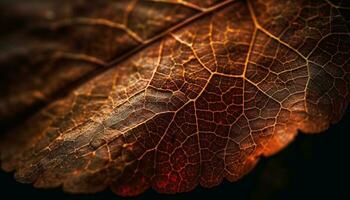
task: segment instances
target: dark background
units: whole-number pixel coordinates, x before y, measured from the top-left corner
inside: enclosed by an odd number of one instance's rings
[[[150,190],[138,197],[128,199],[201,199],[205,198],[212,199],[216,198],[223,199],[295,199],[306,198],[315,199],[319,198],[340,199],[350,199],[350,171],[349,153],[350,129],[350,109],[339,123],[331,126],[326,132],[320,134],[312,135],[299,134],[294,142],[282,151],[271,157],[262,159],[254,170],[238,182],[232,183],[225,181],[218,186],[210,189],[198,187],[192,192],[173,195],[162,195]],[[0,171],[0,186],[1,196],[14,199],[24,198],[29,199],[117,199],[124,199],[115,195],[110,191],[103,192],[92,195],[76,195],[64,193],[61,189],[52,189],[48,190],[40,189],[36,189],[31,185],[20,184],[15,181],[12,173],[7,173]]]

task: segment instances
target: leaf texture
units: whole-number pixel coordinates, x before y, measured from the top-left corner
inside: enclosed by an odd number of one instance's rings
[[[278,151],[292,141],[298,130],[308,133],[324,131],[330,124],[340,120],[349,102],[350,70],[350,4],[344,1],[316,0],[185,1],[161,0],[141,1],[78,1],[74,4],[70,1],[40,3],[28,0],[28,7],[21,8],[17,3],[6,5],[7,10],[23,9],[29,11],[15,17],[29,21],[24,23],[31,27],[34,20],[39,23],[33,28],[22,30],[14,29],[11,34],[1,36],[22,46],[11,51],[5,48],[2,70],[11,76],[2,77],[4,96],[0,101],[0,117],[7,118],[31,107],[38,101],[48,102],[46,106],[10,132],[0,146],[2,168],[8,171],[16,170],[15,176],[20,182],[33,183],[37,187],[63,187],[65,191],[86,193],[97,192],[109,187],[118,194],[124,196],[140,194],[150,187],[161,193],[173,193],[189,191],[198,185],[209,187],[217,185],[225,178],[231,181],[235,181],[251,170],[261,156],[268,156]],[[66,88],[67,95],[52,98]],[[38,8],[38,12],[28,10],[29,5]],[[40,32],[43,36],[32,35]],[[18,82],[19,77],[25,80]]]

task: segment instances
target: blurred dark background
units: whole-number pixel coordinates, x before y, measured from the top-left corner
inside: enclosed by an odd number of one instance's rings
[[[218,198],[241,199],[301,199],[308,198],[315,199],[319,198],[340,199],[350,199],[349,191],[350,169],[349,155],[350,127],[350,112],[348,111],[339,123],[331,126],[326,132],[320,134],[312,135],[299,134],[294,142],[282,151],[271,157],[262,159],[254,170],[238,182],[232,183],[225,181],[219,186],[209,189],[198,187],[192,192],[174,195],[165,195],[157,194],[154,190],[149,190],[142,195],[131,199],[199,199],[206,198],[211,199]],[[76,195],[64,193],[61,189],[52,189],[48,190],[40,189],[36,189],[31,185],[20,184],[15,181],[12,173],[7,173],[0,171],[0,186],[1,196],[16,199],[22,198],[35,199],[124,199],[115,195],[110,190],[92,195]]]

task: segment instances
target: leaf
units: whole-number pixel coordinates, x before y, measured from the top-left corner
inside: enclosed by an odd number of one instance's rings
[[[44,188],[62,186],[65,191],[89,193],[103,190],[108,187],[118,194],[123,196],[139,194],[151,187],[160,193],[172,193],[190,191],[199,184],[205,187],[217,186],[224,178],[234,182],[253,168],[261,156],[268,156],[280,150],[293,140],[298,130],[308,133],[324,131],[330,124],[339,121],[349,103],[350,69],[350,29],[349,4],[336,1],[320,0],[305,1],[301,0],[229,1],[190,1],[154,0],[136,2],[130,1],[113,2],[89,1],[76,4],[68,1],[58,5],[50,1],[45,5],[29,1],[27,8],[36,5],[40,11],[28,14],[33,17],[42,17],[40,13],[46,13],[48,8],[55,8],[49,16],[58,16],[59,21],[49,22],[49,32],[37,40],[38,51],[26,51],[22,54],[31,61],[51,43],[52,56],[38,55],[47,61],[32,66],[13,64],[19,69],[13,69],[14,77],[20,68],[27,69],[20,77],[25,77],[23,82],[18,82],[18,77],[9,78],[6,88],[18,89],[17,94],[5,89],[5,98],[1,100],[3,116],[8,117],[11,109],[19,103],[24,111],[35,104],[37,92],[49,104],[21,124],[17,124],[0,146],[2,168],[8,171],[15,170],[17,180]],[[14,56],[3,59],[8,63],[15,63]],[[15,40],[22,31],[14,29]],[[30,34],[20,35],[27,42]],[[67,91],[68,95],[56,95],[63,90]],[[44,25],[39,25],[40,33],[46,29]],[[13,8],[20,9],[15,2]],[[127,23],[124,16],[129,16]],[[31,70],[38,67],[40,71]],[[33,80],[40,79],[39,84]]]
[[[114,2],[110,1],[73,1],[68,0],[56,1],[41,1],[33,0],[4,2],[1,10],[2,26],[8,28],[1,36],[1,55],[0,60],[1,66],[0,70],[2,98],[0,102],[0,117],[4,119],[16,116],[34,105],[51,102],[53,98],[59,98],[66,95],[71,89],[85,81],[86,76],[95,76],[98,71],[102,71],[117,60],[122,60],[124,56],[141,46],[145,46],[155,38],[181,21],[197,13],[193,9],[177,5],[143,1],[139,2],[131,1]],[[21,24],[20,28],[12,24]],[[204,3],[202,6],[211,6]],[[24,80],[19,83],[18,79]],[[61,90],[65,90],[63,95]]]

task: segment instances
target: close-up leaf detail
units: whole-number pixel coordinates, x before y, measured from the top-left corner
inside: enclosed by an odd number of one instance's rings
[[[1,166],[6,171],[14,171],[17,181],[32,184],[36,187],[45,188],[63,187],[63,191],[75,193],[95,193],[109,188],[118,195],[135,196],[151,188],[160,193],[175,193],[191,191],[197,186],[212,187],[220,184],[223,180],[236,181],[252,170],[262,156],[269,156],[281,150],[293,140],[299,131],[305,133],[319,133],[340,120],[346,111],[350,96],[350,2],[345,0],[134,0],[111,1],[89,0],[74,1],[70,0],[30,0],[24,1],[17,0],[0,2],[1,27],[8,27],[0,36],[0,119],[6,133],[0,142]],[[17,116],[23,119],[10,124]],[[19,26],[13,26],[15,20]]]

